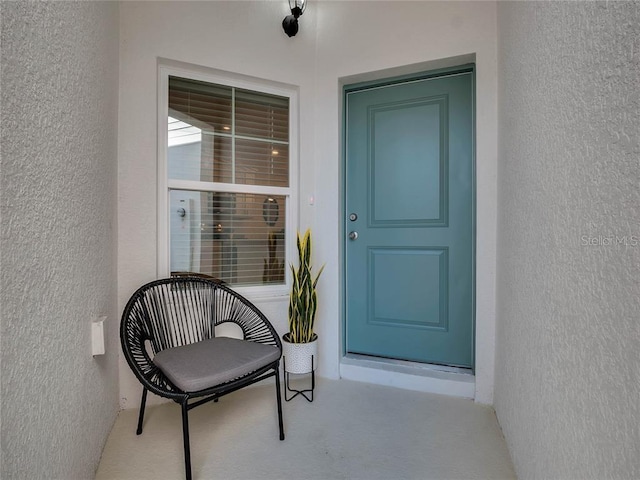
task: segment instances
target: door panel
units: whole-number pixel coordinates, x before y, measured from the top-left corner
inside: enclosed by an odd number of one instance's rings
[[[370,191],[372,198],[372,223],[380,227],[384,222],[391,226],[407,225],[438,220],[440,216],[440,143],[439,139],[440,109],[438,103],[422,101],[375,108],[370,108],[369,131],[371,146],[369,154],[369,168],[373,176]],[[404,158],[403,162],[396,162],[397,157]]]
[[[346,239],[346,346],[348,352],[423,362],[471,367],[473,362],[473,163],[472,98],[473,78],[471,71],[450,76],[424,79],[372,88],[346,90],[346,232],[357,232],[357,239]],[[357,220],[348,220],[351,213],[357,214]]]

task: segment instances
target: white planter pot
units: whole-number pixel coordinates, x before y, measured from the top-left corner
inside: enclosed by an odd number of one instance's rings
[[[301,374],[310,373],[316,370],[318,358],[318,337],[314,333],[314,341],[306,343],[291,343],[286,339],[288,334],[283,335],[283,354],[285,371],[292,374]],[[313,359],[313,367],[312,364],[312,357]]]

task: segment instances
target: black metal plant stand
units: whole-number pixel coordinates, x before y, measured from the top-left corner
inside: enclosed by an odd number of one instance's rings
[[[311,389],[299,390],[294,389],[290,388],[289,375],[290,375],[286,368],[286,357],[283,357],[283,362],[285,381],[285,401],[289,401],[299,395],[303,396],[308,402],[313,402],[313,395],[315,387],[315,371],[313,367],[314,363],[314,355],[311,355]],[[290,397],[288,397],[287,392],[295,393]],[[306,395],[310,393],[310,397]]]

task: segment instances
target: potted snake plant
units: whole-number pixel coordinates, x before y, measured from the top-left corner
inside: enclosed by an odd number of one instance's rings
[[[288,319],[289,331],[283,335],[283,355],[286,372],[296,374],[310,373],[317,368],[318,337],[314,330],[314,325],[317,308],[317,299],[316,286],[324,267],[323,265],[314,278],[312,273],[311,258],[312,249],[311,232],[308,228],[303,237],[297,234],[297,248],[299,257],[298,267],[290,266],[292,274],[292,285],[288,313]]]

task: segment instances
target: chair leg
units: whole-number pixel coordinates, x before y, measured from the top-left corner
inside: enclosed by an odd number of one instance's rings
[[[276,385],[277,405],[278,410],[279,432],[279,437],[281,441],[285,439],[283,424],[282,404],[281,397],[281,390],[279,372],[279,366],[277,366],[275,370],[275,381]]]
[[[190,447],[189,437],[188,414],[188,399],[186,398],[181,402],[182,410],[183,433],[185,464],[186,480],[191,480],[192,478],[191,470]]]
[[[142,433],[143,427],[144,412],[145,410],[147,394],[147,389],[143,387],[143,391],[141,401],[139,416],[137,429],[136,434],[139,435]]]

